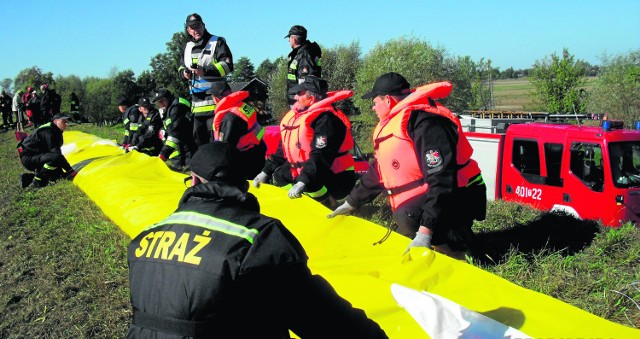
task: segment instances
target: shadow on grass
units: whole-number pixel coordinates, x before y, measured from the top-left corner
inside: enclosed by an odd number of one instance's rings
[[[569,215],[548,212],[525,224],[518,224],[512,228],[504,230],[492,231],[476,234],[476,245],[472,252],[474,259],[485,265],[499,264],[503,261],[512,247],[523,253],[535,253],[544,249],[555,252],[559,251],[566,255],[572,255],[589,246],[601,228],[597,222],[589,220],[581,220]]]

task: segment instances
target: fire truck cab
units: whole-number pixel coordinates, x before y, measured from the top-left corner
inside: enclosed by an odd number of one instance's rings
[[[600,220],[604,225],[617,227],[629,220],[640,225],[640,131],[624,129],[622,123],[605,120],[600,127],[538,122],[508,125],[505,133],[466,133],[474,149],[474,157],[480,164],[487,185],[494,185],[490,198],[527,204],[542,210],[562,210],[584,219]]]

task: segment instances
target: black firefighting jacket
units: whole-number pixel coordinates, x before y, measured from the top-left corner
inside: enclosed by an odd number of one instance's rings
[[[141,232],[130,244],[128,254],[133,322],[128,333],[129,338],[213,337],[218,338],[288,338],[289,328],[302,338],[387,338],[376,323],[366,317],[362,310],[352,308],[350,304],[339,296],[326,280],[311,273],[307,265],[307,256],[301,245],[280,221],[260,214],[257,199],[239,188],[218,181],[197,185],[186,190],[176,211],[165,220]]]

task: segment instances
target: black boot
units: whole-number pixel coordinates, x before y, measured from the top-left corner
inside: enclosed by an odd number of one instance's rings
[[[30,172],[31,173],[24,173],[20,175],[21,179],[21,187],[24,188],[28,187],[33,181],[35,174]]]

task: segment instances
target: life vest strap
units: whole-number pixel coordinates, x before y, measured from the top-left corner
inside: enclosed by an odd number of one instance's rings
[[[422,178],[402,185],[390,188],[385,188],[385,193],[390,196],[400,194],[410,190],[421,186],[425,183],[424,178]]]
[[[212,324],[207,321],[195,321],[172,318],[162,317],[139,310],[133,310],[133,324],[145,328],[169,334],[186,337],[198,337],[210,335],[213,329]]]

